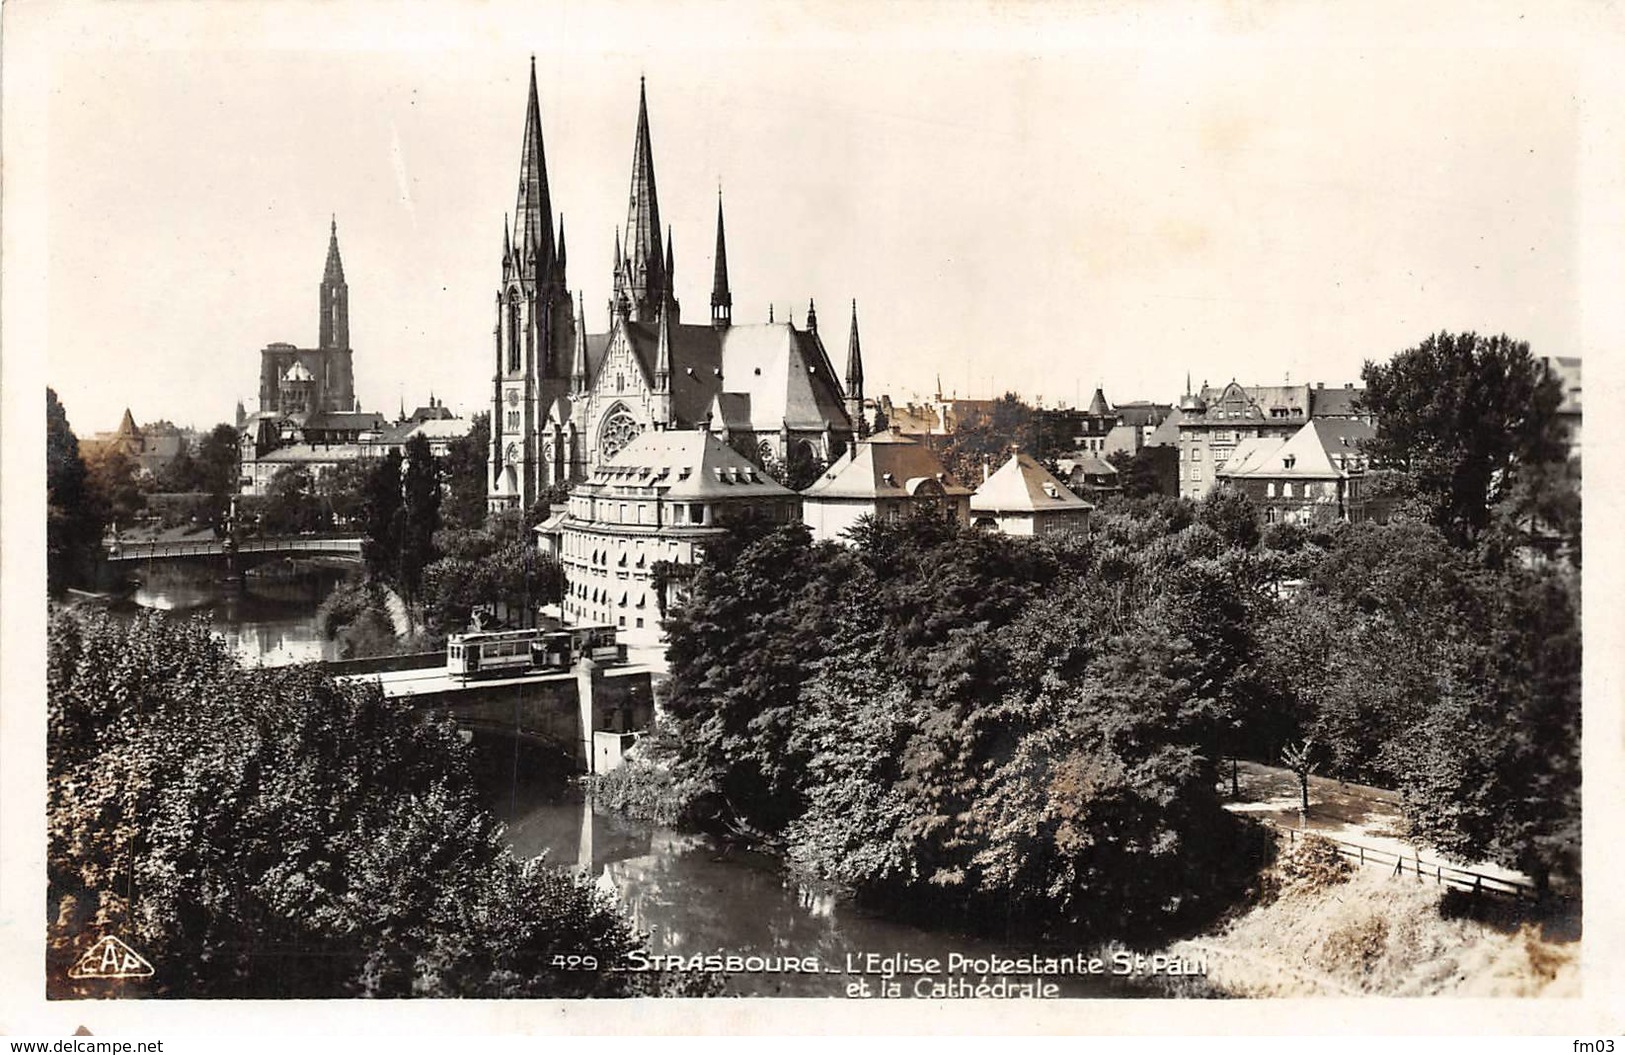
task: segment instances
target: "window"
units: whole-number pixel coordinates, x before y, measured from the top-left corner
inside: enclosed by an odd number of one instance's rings
[[[1275,497],[1276,489],[1274,482],[1268,482],[1266,485],[1266,497],[1271,498]]]
[[[1293,488],[1291,482],[1284,482],[1282,485],[1282,497],[1287,498],[1293,497]]]
[[[1194,448],[1191,453],[1191,458],[1193,462],[1202,460],[1202,452],[1201,448]]]

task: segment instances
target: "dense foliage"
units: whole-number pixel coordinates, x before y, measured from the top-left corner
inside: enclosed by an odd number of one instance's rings
[[[445,528],[433,537],[434,550],[439,556],[423,571],[421,597],[429,627],[443,633],[463,630],[479,612],[493,617],[500,612],[506,621],[529,622],[537,609],[563,599],[564,579],[561,565],[538,548],[524,518],[514,512],[494,514],[478,529]]]
[[[85,464],[80,455],[78,440],[54,391],[46,390],[47,583],[50,594],[58,594],[69,586],[83,583],[91,576],[103,528],[102,513],[93,493]]]
[[[779,841],[796,867],[900,912],[952,917],[965,924],[1027,931],[1134,926],[1144,933],[1213,910],[1256,867],[1258,846],[1219,805],[1216,767],[1239,709],[1227,695],[1248,656],[1249,642],[1198,632],[1192,605],[1248,606],[1243,576],[1201,555],[1221,547],[1213,531],[1190,524],[1154,548],[1145,574],[1170,578],[1165,598],[1123,603],[1119,560],[1139,560],[1116,544],[1018,540],[921,521],[859,524],[852,547],[811,543],[803,527],[785,527],[746,546],[714,551],[692,580],[688,601],[672,613],[667,728],[645,768],[661,785],[664,810],[679,802],[695,820]],[[1199,890],[1187,881],[1194,870],[1210,878]]]
[[[846,544],[814,544],[799,525],[713,548],[668,619],[670,679],[665,727],[607,793],[615,803],[780,844],[795,867],[898,911],[1005,927],[1152,930],[1208,913],[1245,880],[1252,844],[1221,803],[1224,758],[1241,757],[1400,789],[1412,830],[1447,855],[1514,866],[1544,884],[1553,873],[1577,878],[1579,839],[1579,602],[1577,569],[1533,550],[1468,544],[1422,517],[1361,524],[1263,524],[1244,496],[1222,488],[1200,503],[1165,498],[1117,499],[1100,511],[1089,539],[1021,539],[957,530],[936,521],[860,522]]]
[[[1367,363],[1363,372],[1366,408],[1377,416],[1378,434],[1366,447],[1379,464],[1404,472],[1434,523],[1458,544],[1472,543],[1489,527],[1497,507],[1515,493],[1520,474],[1552,471],[1567,460],[1566,436],[1556,414],[1563,397],[1560,383],[1530,354],[1529,345],[1504,336],[1440,333],[1398,354],[1386,363]]]
[[[65,969],[98,935],[114,932],[154,964],[158,973],[138,991],[170,997],[567,997],[633,995],[650,990],[651,975],[562,969],[555,955],[594,955],[615,964],[640,943],[625,917],[581,878],[509,855],[495,821],[479,807],[469,773],[469,749],[449,726],[386,701],[375,687],[343,686],[311,667],[242,669],[202,622],[178,623],[153,615],[126,626],[101,617],[62,612],[52,620],[49,636],[49,983],[53,996],[116,996],[107,982],[72,983]]]

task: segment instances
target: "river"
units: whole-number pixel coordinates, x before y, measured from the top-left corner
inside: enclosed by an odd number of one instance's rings
[[[649,937],[652,954],[686,956],[794,957],[817,971],[739,971],[726,974],[725,991],[738,996],[847,996],[849,986],[866,986],[870,995],[931,995],[935,983],[974,984],[983,976],[976,963],[950,971],[950,955],[972,960],[1038,953],[1038,949],[921,929],[880,918],[829,892],[802,886],[786,875],[776,858],[723,844],[708,837],[675,831],[593,811],[579,793],[561,792],[556,782],[542,778],[515,753],[485,746],[480,755],[487,767],[483,795],[505,825],[512,852],[525,859],[544,853],[551,864],[582,870],[615,896]],[[132,595],[112,606],[114,611],[149,609],[205,616],[246,663],[278,664],[334,657],[314,626],[315,607],[346,571],[319,568],[293,579],[251,578],[242,585],[225,583],[203,568],[153,565]],[[1055,984],[1055,996],[1078,997],[1149,995],[1113,976],[1108,958],[1104,976],[1057,975],[1040,979]],[[1042,954],[1086,959],[1085,950],[1055,949]]]

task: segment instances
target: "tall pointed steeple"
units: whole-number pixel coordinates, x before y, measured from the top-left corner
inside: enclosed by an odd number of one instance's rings
[[[867,423],[863,415],[864,387],[864,374],[862,364],[856,303],[853,299],[845,382],[846,407],[857,438],[867,437]]]
[[[566,266],[566,250],[564,218],[560,212],[558,222],[558,244],[556,256],[557,266],[562,274]]]
[[[815,303],[813,299],[809,297],[809,306],[806,319],[805,329],[810,333],[816,335],[817,331],[817,319]]]
[[[526,278],[534,280],[545,279],[553,264],[554,233],[540,118],[534,56],[532,56],[515,219],[514,239],[521,252],[521,269]]]
[[[330,238],[320,293],[319,349],[347,349],[349,345],[347,290],[336,233],[336,214],[330,220]]]
[[[719,186],[718,193],[715,258],[713,286],[711,297],[711,315],[713,327],[720,329],[730,327],[732,301],[728,277],[721,190]]]
[[[586,329],[583,295],[578,290],[577,301],[577,314],[575,322],[575,343],[571,375],[571,391],[573,395],[583,395],[588,388]]]
[[[667,291],[661,227],[650,138],[645,85],[640,76],[640,97],[625,239],[626,269],[633,317],[640,322],[654,321]]]
[[[508,216],[505,214],[503,224],[503,244],[502,263],[503,283],[505,284],[511,280],[513,267],[513,257]]]

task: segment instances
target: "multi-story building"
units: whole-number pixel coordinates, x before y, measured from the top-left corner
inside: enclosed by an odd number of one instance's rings
[[[681,577],[672,573],[675,566],[692,566],[733,519],[750,514],[786,524],[799,518],[798,496],[774,481],[713,433],[697,430],[651,430],[637,435],[572,489],[566,510],[537,527],[541,545],[562,563],[568,587],[561,613],[569,623],[614,625],[628,644],[652,644],[660,642],[662,613]]]
[[[626,229],[616,235],[608,331],[589,335],[582,295],[571,301],[562,215],[555,233],[533,62],[521,154],[519,188],[513,227],[504,226],[500,281],[495,304],[488,495],[491,508],[529,508],[550,485],[594,479],[623,447],[645,431],[701,429],[721,418],[737,446],[767,450],[784,463],[801,456],[829,462],[852,443],[863,402],[861,363],[849,362],[844,388],[820,338],[816,306],[810,303],[803,328],[787,320],[753,324],[735,322],[719,194],[710,317],[699,325],[684,323],[675,290],[672,233],[661,225],[646,94],[641,86]]]
[[[1179,406],[1179,495],[1197,500],[1207,494],[1218,480],[1218,474],[1245,439],[1289,438],[1311,419],[1371,420],[1359,403],[1364,391],[1351,384],[1329,390],[1322,385],[1243,386],[1234,381],[1217,388],[1205,386],[1196,394],[1187,391]]]
[[[968,523],[971,491],[948,473],[934,452],[924,443],[890,430],[858,442],[848,456],[841,458],[802,493],[802,517],[816,540],[838,540],[865,515],[880,520],[902,519],[925,511],[962,524]]]
[[[1306,421],[1288,436],[1268,435],[1243,439],[1216,473],[1218,482],[1241,491],[1261,510],[1267,523],[1289,522],[1305,523],[1318,519],[1357,522],[1368,518],[1364,490],[1368,459],[1361,445],[1376,435],[1373,426],[1355,418],[1329,418]]]

